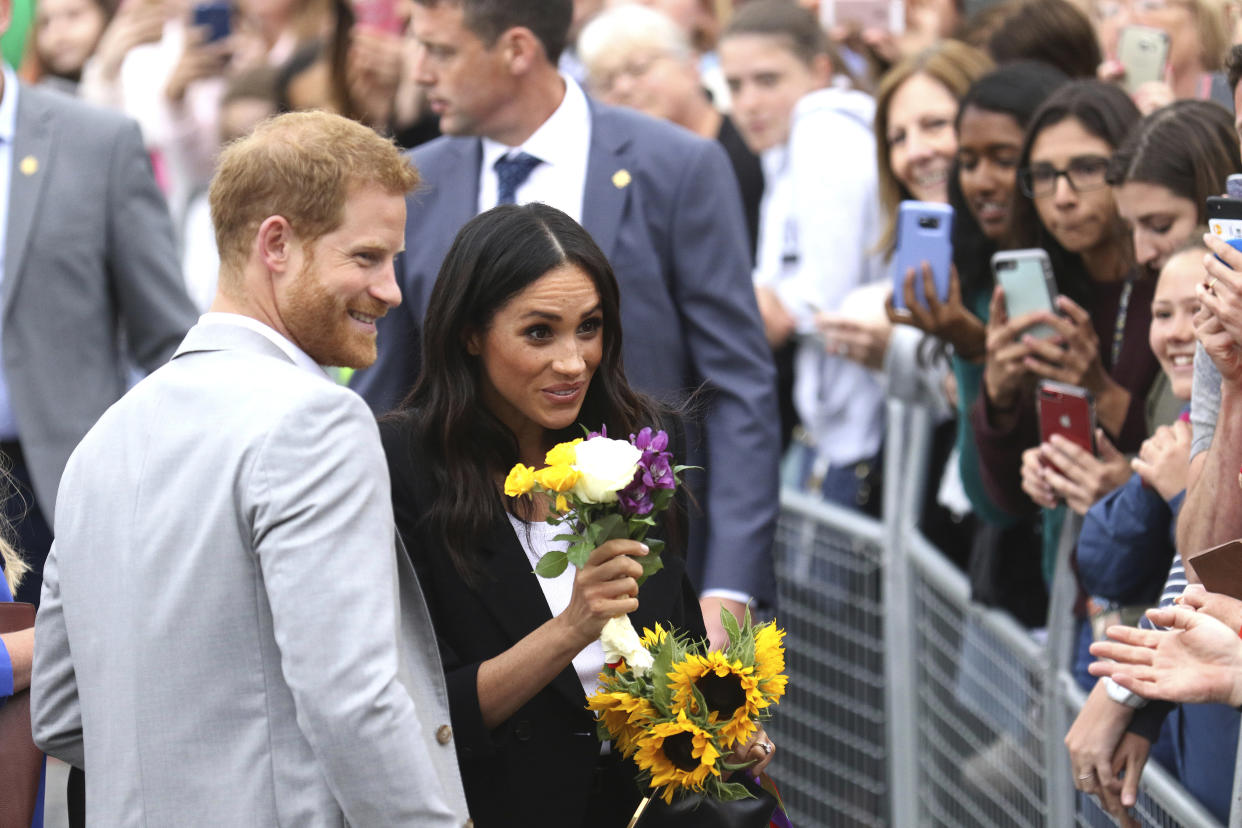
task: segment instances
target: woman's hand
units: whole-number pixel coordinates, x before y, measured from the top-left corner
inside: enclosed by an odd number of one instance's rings
[[[404,54],[405,45],[402,36],[371,27],[357,25],[351,32],[346,64],[346,79],[351,102],[364,122],[377,127],[387,128],[393,119],[393,110],[396,93],[405,69]]]
[[[1023,452],[1022,457],[1021,469],[1022,489],[1039,507],[1050,509],[1055,508],[1058,504],[1057,495],[1048,482],[1045,475],[1045,466],[1042,460],[1041,447],[1034,447]]]
[[[1056,336],[1048,338],[1024,337],[1031,348],[1031,354],[1027,357],[1026,366],[1032,373],[1044,378],[1086,388],[1097,396],[1112,382],[1102,364],[1099,353],[1099,342],[1088,313],[1068,297],[1060,296],[1056,302],[1064,315],[1044,312],[1039,320],[1056,331]]]
[[[891,295],[886,303],[886,312],[891,322],[909,324],[952,345],[956,354],[963,359],[973,361],[983,357],[986,349],[986,329],[982,321],[967,309],[962,301],[960,281],[955,266],[951,266],[948,295],[944,303],[939,300],[934,284],[932,270],[926,261],[920,266],[926,306],[918,301],[915,288],[915,279],[919,277],[912,268],[907,269],[902,288],[902,294],[907,310],[899,311],[894,307]]]
[[[723,760],[734,765],[753,761],[755,763],[746,768],[744,772],[756,777],[766,769],[775,752],[775,746],[766,733],[763,727],[759,726],[756,731],[746,743],[739,746]],[[726,781],[731,774],[724,774]]]
[[[580,650],[598,638],[605,623],[611,618],[631,613],[638,608],[638,588],[637,579],[642,573],[642,567],[633,557],[647,555],[647,546],[633,540],[617,539],[606,542],[592,552],[583,568],[576,572],[571,598],[568,606],[557,618],[567,629]]]
[[[222,74],[229,55],[230,44],[223,40],[212,43],[205,43],[207,32],[206,27],[190,27],[186,31],[184,48],[180,57],[169,76],[165,89],[165,94],[169,102],[175,105],[182,104],[188,86],[196,81]]]
[[[863,319],[825,312],[816,315],[815,324],[824,336],[827,351],[847,358],[875,371],[883,371],[884,361],[892,331],[892,325],[885,319]]]
[[[1039,321],[1039,312],[1024,314],[1011,320],[1007,315],[1003,288],[998,285],[994,290],[990,305],[989,320],[986,327],[986,350],[984,376],[984,385],[988,400],[997,408],[1004,410],[1013,408],[1028,374],[1026,361],[1031,351],[1029,343],[1017,339],[1022,330]]]
[[[1225,624],[1232,631],[1242,631],[1242,601],[1227,595],[1209,592],[1200,584],[1189,584],[1178,599],[1177,603],[1213,617]]]
[[[1209,234],[1204,241],[1211,253],[1204,258],[1205,282],[1195,289],[1201,308],[1195,317],[1196,334],[1223,377],[1234,382],[1242,382],[1242,252]]]
[[[1131,97],[1141,114],[1145,116],[1173,102],[1176,98],[1170,84],[1163,80],[1145,82],[1137,87]]]
[[[1075,788],[1097,797],[1103,807],[1125,825],[1137,825],[1126,812],[1136,801],[1139,778],[1150,748],[1146,739],[1126,732],[1133,715],[1133,709],[1112,700],[1107,694],[1104,682],[1100,680],[1092,691],[1064,739],[1070,756]],[[1117,773],[1124,769],[1125,786]]]
[[[1187,422],[1179,420],[1170,426],[1161,426],[1141,446],[1138,457],[1131,461],[1131,467],[1148,486],[1156,490],[1167,502],[1186,488],[1190,457],[1191,427]]]
[[[115,82],[119,74],[122,62],[129,51],[139,45],[161,40],[167,13],[164,2],[148,2],[144,0],[125,0],[102,35],[96,49],[94,59],[99,65],[101,75],[108,83]]]
[[[1041,457],[1049,464],[1045,471],[1045,480],[1055,494],[1077,513],[1084,516],[1090,507],[1126,481],[1130,474],[1130,463],[1112,444],[1101,429],[1096,430],[1096,441],[1100,456],[1096,457],[1060,435],[1053,435],[1050,442],[1040,445]]]

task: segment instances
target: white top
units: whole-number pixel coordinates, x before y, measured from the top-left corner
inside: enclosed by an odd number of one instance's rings
[[[296,345],[274,329],[254,318],[240,314],[215,311],[203,314],[199,319],[197,324],[208,325],[232,325],[249,329],[263,336],[279,348],[299,367],[327,380],[332,381],[322,368],[307,354]]]
[[[576,221],[581,222],[590,142],[591,120],[586,95],[575,81],[562,75],[566,89],[561,103],[549,118],[520,147],[510,147],[488,138],[483,137],[478,210],[483,212],[496,206],[498,201],[498,182],[494,164],[500,157],[522,151],[538,158],[543,162],[534,168],[529,177],[516,191],[516,203],[543,202],[566,213]]]
[[[800,341],[795,366],[794,401],[803,424],[816,443],[817,472],[867,459],[877,453],[883,434],[883,389],[874,376],[856,363],[826,353],[812,321],[818,311],[838,311],[847,295],[857,287],[885,278],[882,259],[872,251],[882,232],[873,133],[874,103],[870,97],[854,90],[822,89],[803,96],[794,110],[789,144],[766,151],[761,158],[765,176],[755,283],[771,287],[796,321]]]
[[[566,531],[562,526],[553,526],[545,522],[526,523],[509,514],[509,518],[518,540],[531,564],[532,570],[543,556],[556,549],[567,551],[568,541],[554,541],[555,536]],[[597,638],[573,658],[573,665],[585,694],[589,697],[599,688],[598,677],[604,666],[604,655],[602,646]],[[557,578],[545,578],[535,575],[544,594],[545,599],[553,616],[558,615],[568,607],[572,594],[576,569],[571,563]]]

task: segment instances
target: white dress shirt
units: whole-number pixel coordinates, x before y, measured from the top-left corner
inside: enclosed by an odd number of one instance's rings
[[[576,221],[581,222],[591,131],[591,120],[586,95],[576,82],[562,75],[566,87],[563,99],[551,116],[520,147],[510,147],[486,137],[482,139],[483,156],[480,174],[478,211],[483,212],[496,206],[498,201],[498,181],[494,166],[499,157],[525,151],[543,162],[534,168],[529,177],[516,191],[516,203],[543,202],[566,213]]]
[[[543,521],[527,523],[509,514],[509,520],[533,570],[547,553],[554,550],[567,551],[569,542],[554,540],[555,536],[566,531],[560,526],[554,526]],[[604,651],[598,638],[573,657],[573,665],[585,693],[589,698],[599,687],[598,677],[604,666]],[[547,578],[536,576],[553,617],[563,612],[569,605],[572,595],[576,568],[570,563],[563,573],[555,578]]]
[[[197,322],[202,325],[232,325],[248,329],[263,336],[279,348],[299,367],[326,380],[331,381],[324,368],[320,366],[307,354],[296,345],[274,329],[254,318],[240,314],[216,311],[203,314]]]

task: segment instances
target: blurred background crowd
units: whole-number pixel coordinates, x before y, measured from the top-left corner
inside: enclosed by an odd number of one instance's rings
[[[1009,612],[1036,635],[1045,624],[1051,563],[1069,525],[1080,592],[1075,673],[1092,696],[1067,738],[1076,770],[1126,766],[1134,780],[1149,752],[1221,819],[1227,819],[1239,720],[1235,708],[1190,704],[1172,714],[1088,673],[1089,647],[1111,620],[1136,623],[1144,608],[1177,598],[1188,577],[1180,557],[1242,535],[1241,450],[1214,438],[1218,420],[1235,418],[1242,381],[1242,253],[1207,239],[1207,197],[1225,194],[1227,177],[1242,172],[1236,116],[1242,46],[1242,5],[1235,0],[966,0],[578,0],[560,71],[600,102],[633,108],[720,143],[731,162],[747,227],[757,310],[777,367],[782,483],[851,509],[879,514],[886,394],[934,409],[939,422],[929,495],[919,519],[926,535],[969,574],[974,600]],[[135,119],[169,213],[185,291],[201,312],[212,300],[218,263],[205,192],[219,148],[274,113],[318,107],[356,118],[410,149],[440,134],[420,76],[426,47],[410,34],[411,0],[14,0],[2,55],[24,83],[58,90]],[[998,252],[1043,250],[1055,288],[1048,312],[1012,313],[991,264]],[[1087,447],[1041,432],[1037,399],[1041,379],[1086,390],[1097,426]],[[901,253],[912,244],[900,205],[910,201],[951,207],[951,269],[937,273]],[[1122,814],[1121,784],[1102,772],[1078,784]]]

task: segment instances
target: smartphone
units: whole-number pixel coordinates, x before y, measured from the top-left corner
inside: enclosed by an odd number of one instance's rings
[[[1117,59],[1125,69],[1124,87],[1131,95],[1144,83],[1163,80],[1165,76],[1167,60],[1170,47],[1170,39],[1167,33],[1159,29],[1148,27],[1131,25],[1123,28],[1119,37]]]
[[[228,37],[231,29],[231,12],[229,3],[216,1],[197,4],[193,10],[193,26],[206,28],[207,32],[205,43],[213,43]]]
[[[953,251],[951,237],[954,215],[953,207],[945,204],[908,200],[900,203],[898,211],[896,249],[893,259],[893,304],[896,309],[905,309],[904,286],[907,270],[913,268],[916,275],[914,283],[916,298],[921,303],[926,303],[922,274],[922,262],[930,264],[937,297],[942,303],[948,296]]]
[[[1242,250],[1242,199],[1217,196],[1208,196],[1207,201],[1207,215],[1209,231],[1236,249]]]
[[[401,34],[404,30],[404,23],[397,13],[397,5],[396,0],[354,0],[352,7],[357,24],[395,34]]]
[[[1047,442],[1055,435],[1059,435],[1092,454],[1096,454],[1096,415],[1093,398],[1089,391],[1081,387],[1043,379],[1037,387],[1037,411],[1040,429],[1041,442]]]
[[[1046,252],[1041,249],[1033,248],[997,252],[990,261],[995,280],[1004,290],[1007,316],[1011,318],[1033,311],[1043,310],[1055,313],[1056,285],[1050,261]],[[1023,332],[1039,338],[1048,338],[1055,335],[1055,330],[1047,324],[1039,323],[1028,328]]]
[[[905,0],[822,0],[819,4],[820,22],[825,29],[838,25],[855,25],[862,29],[880,29],[893,33],[903,33],[905,29]]]

